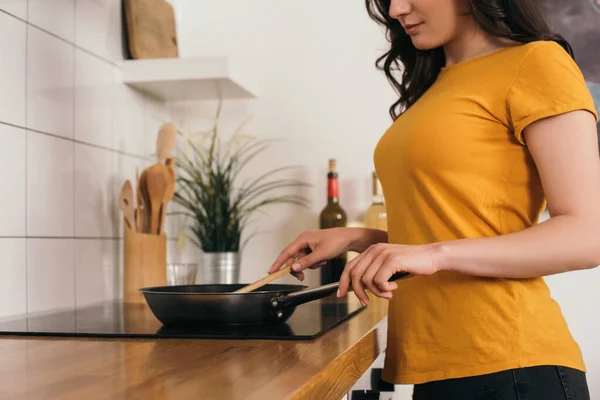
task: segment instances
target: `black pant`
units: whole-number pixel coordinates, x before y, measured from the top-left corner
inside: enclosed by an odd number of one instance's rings
[[[557,366],[540,366],[509,370],[478,376],[438,381],[415,385],[413,396],[413,400],[590,400],[590,395],[588,389],[585,373],[569,368]]]

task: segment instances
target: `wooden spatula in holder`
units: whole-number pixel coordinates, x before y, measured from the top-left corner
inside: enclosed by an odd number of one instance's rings
[[[167,270],[166,266],[167,262],[167,247],[166,235],[146,234],[132,231],[125,222],[124,227],[124,302],[129,303],[145,303],[145,299],[139,289],[144,287],[159,286],[165,286],[167,283]]]

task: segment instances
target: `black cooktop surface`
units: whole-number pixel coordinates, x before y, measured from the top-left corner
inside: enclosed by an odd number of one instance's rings
[[[247,339],[274,339],[303,340],[316,338],[365,309],[358,302],[350,301],[346,298],[338,299],[333,295],[327,298],[310,302],[299,306],[287,322],[267,325],[241,326],[169,327],[160,323],[145,304],[128,304],[117,301],[97,304],[75,310],[62,310],[57,312],[17,317],[13,319],[0,321],[0,335],[60,336],[81,337],[167,338]]]

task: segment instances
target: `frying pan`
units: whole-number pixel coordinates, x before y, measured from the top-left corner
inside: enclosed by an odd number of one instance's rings
[[[215,284],[166,286],[150,287],[140,289],[144,296],[146,301],[156,318],[164,325],[232,325],[282,323],[288,320],[297,306],[308,302],[326,297],[336,292],[339,286],[338,282],[310,289],[302,285],[274,284],[268,284],[252,292],[246,293],[232,293],[246,285],[242,284]],[[408,273],[395,273],[389,281],[395,280],[407,277]]]

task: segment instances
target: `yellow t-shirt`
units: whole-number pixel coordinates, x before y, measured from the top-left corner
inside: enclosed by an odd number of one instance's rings
[[[442,69],[435,83],[418,101],[397,119],[379,141],[374,154],[375,167],[382,184],[387,207],[389,243],[421,244],[458,239],[496,236],[525,229],[535,224],[546,203],[539,176],[521,132],[531,122],[549,116],[580,109],[589,110],[598,119],[592,98],[580,70],[568,54],[554,41],[538,41],[532,43],[513,46]],[[483,374],[514,368],[545,364],[562,365],[586,371],[578,344],[571,335],[560,309],[542,278],[521,280],[481,278],[448,272],[441,272],[429,277],[416,277],[400,282],[389,307],[389,330],[384,379],[397,383],[416,383]]]

